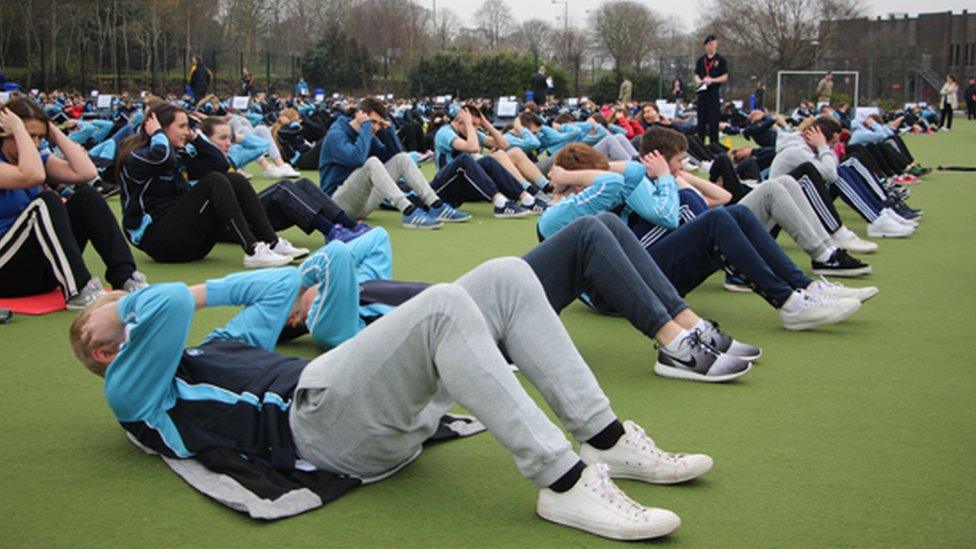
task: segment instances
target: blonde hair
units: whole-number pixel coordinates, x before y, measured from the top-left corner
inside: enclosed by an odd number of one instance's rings
[[[300,116],[297,110],[291,108],[283,109],[270,129],[270,132],[276,144],[280,144],[278,137],[279,131],[283,125],[281,122],[282,117],[288,120],[288,124],[295,122],[300,120]]]
[[[105,304],[118,301],[127,295],[127,292],[117,290],[103,294],[92,301],[75,317],[69,329],[69,342],[75,356],[91,372],[103,377],[106,366],[95,361],[92,355],[93,350],[106,342],[87,340],[84,337],[83,331],[90,318],[92,312]]]

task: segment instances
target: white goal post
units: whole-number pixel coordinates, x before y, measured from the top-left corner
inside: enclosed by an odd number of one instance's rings
[[[800,71],[782,70],[777,72],[776,89],[776,112],[781,114],[781,87],[783,75],[826,75],[828,72],[835,75],[854,75],[853,103],[852,108],[855,113],[859,102],[859,71]]]

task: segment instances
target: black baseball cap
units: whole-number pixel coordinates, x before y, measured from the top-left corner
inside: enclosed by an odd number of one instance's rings
[[[710,34],[705,37],[702,44],[707,44],[710,42],[717,40],[717,36],[713,34]]]

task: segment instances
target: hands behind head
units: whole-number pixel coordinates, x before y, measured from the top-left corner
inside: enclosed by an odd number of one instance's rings
[[[804,138],[809,145],[814,148],[819,148],[827,144],[827,140],[819,126],[810,126],[804,132]]]
[[[25,125],[20,117],[7,108],[0,110],[0,127],[5,134],[13,134],[22,130],[26,131]]]
[[[641,163],[644,165],[647,175],[655,179],[670,174],[670,168],[666,158],[656,150],[655,150],[641,157]]]
[[[361,127],[364,122],[369,122],[368,116],[365,112],[361,110],[357,110],[354,116],[354,122]]]
[[[145,118],[143,125],[144,130],[147,135],[151,136],[161,129],[161,126],[155,113],[149,113]]]

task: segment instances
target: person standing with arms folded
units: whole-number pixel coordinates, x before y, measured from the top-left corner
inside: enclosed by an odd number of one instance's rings
[[[720,89],[722,84],[728,81],[728,72],[727,63],[723,56],[717,53],[718,45],[718,38],[714,35],[708,35],[703,41],[706,53],[697,60],[694,77],[696,86],[698,122],[698,135],[703,142],[707,135],[712,143],[719,143],[718,130],[720,118]]]
[[[533,93],[533,101],[541,107],[545,105],[547,101],[548,87],[545,65],[539,67],[538,71],[530,77],[530,87]]]
[[[940,124],[943,131],[950,131],[952,126],[953,112],[958,106],[958,99],[957,95],[958,89],[958,84],[954,75],[950,74],[946,76],[946,81],[940,91],[942,111]]]

